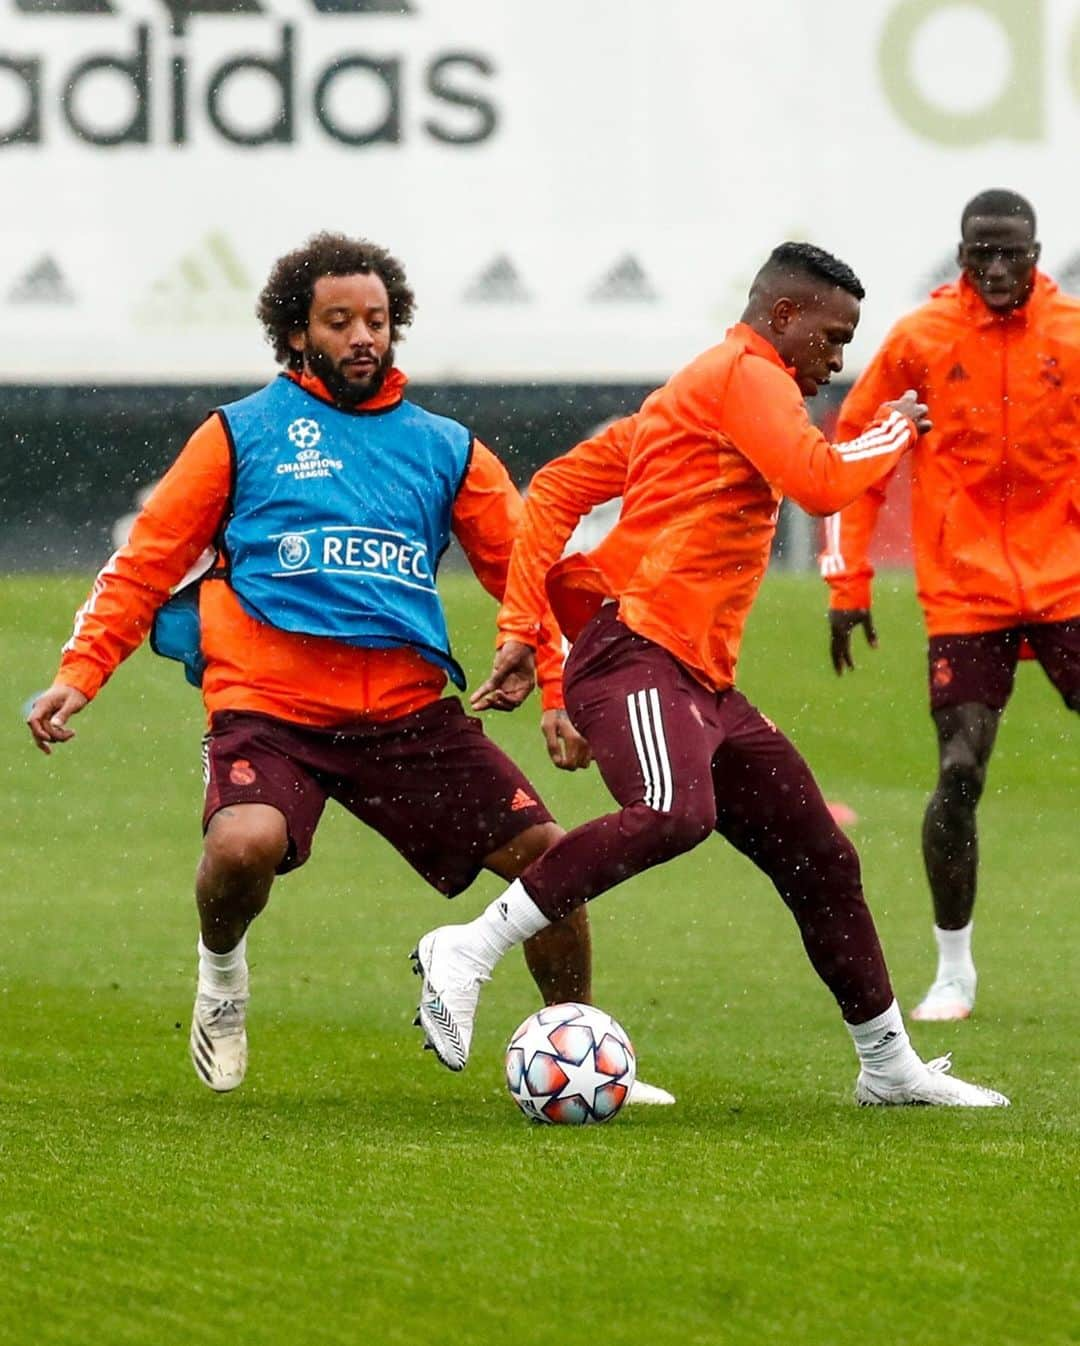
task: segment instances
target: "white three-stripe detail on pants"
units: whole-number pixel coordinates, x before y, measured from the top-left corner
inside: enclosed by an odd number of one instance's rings
[[[627,695],[627,703],[630,726],[645,786],[645,802],[647,806],[661,812],[671,812],[673,796],[673,780],[657,689],[649,688]]]

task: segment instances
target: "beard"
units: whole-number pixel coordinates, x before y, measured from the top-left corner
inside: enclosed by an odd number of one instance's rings
[[[318,348],[309,348],[304,357],[308,372],[320,379],[335,402],[348,406],[356,406],[374,397],[381,389],[387,375],[394,364],[395,352],[391,345],[377,364],[374,370],[362,379],[349,378],[326,352]]]

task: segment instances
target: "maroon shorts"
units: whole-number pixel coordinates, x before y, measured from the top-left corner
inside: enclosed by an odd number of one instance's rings
[[[576,727],[588,740],[602,777],[622,810],[576,829],[528,868],[525,885],[546,915],[563,914],[581,901],[664,859],[715,830],[754,860],[788,894],[833,864],[843,869],[851,860],[850,846],[834,822],[807,764],[785,735],[734,688],[718,693],[703,686],[667,651],[623,626],[612,603],[592,619],[571,650],[565,673],[566,706]]]
[[[1061,622],[1025,624],[979,634],[931,636],[928,645],[928,667],[931,711],[969,703],[978,703],[998,711],[1004,710],[1012,693],[1017,665],[1024,640],[1055,687],[1069,705],[1075,705],[1080,698],[1080,619]]]
[[[632,876],[685,852],[717,831],[769,876],[797,921],[808,956],[851,1023],[881,1014],[894,998],[878,939],[862,893],[859,860],[851,843],[834,822],[811,771],[791,742],[734,688],[717,692],[700,685],[670,653],[621,624],[613,603],[594,617],[575,642],[566,664],[566,706],[577,729],[587,738],[603,778],[621,808],[572,830],[536,859],[521,876],[525,889],[552,920]]]
[[[203,828],[223,806],[261,802],[277,808],[285,817],[290,842],[279,873],[299,867],[309,858],[313,834],[329,797],[388,840],[429,883],[446,896],[454,896],[471,884],[487,858],[529,827],[554,820],[528,779],[485,733],[479,720],[466,715],[457,698],[443,698],[415,713],[382,723],[360,722],[331,729],[306,727],[254,712],[218,712],[203,745],[206,786]]]

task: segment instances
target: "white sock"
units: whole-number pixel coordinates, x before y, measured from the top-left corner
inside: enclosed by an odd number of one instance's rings
[[[935,926],[934,931],[939,953],[937,981],[949,980],[958,977],[970,978],[976,974],[971,951],[973,920],[964,927],[956,930],[948,930]]]
[[[552,923],[541,913],[519,880],[515,880],[503,894],[491,903],[475,920],[463,928],[469,935],[469,950],[474,959],[489,974],[499,959],[513,946],[521,943]]]
[[[846,1023],[863,1069],[880,1080],[892,1083],[904,1083],[924,1068],[921,1060],[911,1045],[896,999],[880,1016],[861,1024]]]
[[[198,972],[198,992],[223,999],[234,999],[248,996],[248,969],[246,959],[246,933],[232,950],[222,954],[214,953],[205,946],[200,934],[197,947],[199,961]]]

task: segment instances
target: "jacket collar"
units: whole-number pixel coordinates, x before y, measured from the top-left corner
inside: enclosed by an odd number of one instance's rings
[[[966,275],[962,273],[957,281],[933,291],[932,297],[954,293],[962,311],[973,325],[989,327],[1005,323],[1026,324],[1029,314],[1037,314],[1047,299],[1058,291],[1058,286],[1048,275],[1036,269],[1034,284],[1027,300],[1022,306],[1004,315],[997,314],[987,306]]]
[[[358,412],[369,412],[385,410],[397,404],[402,400],[405,387],[408,381],[404,373],[395,366],[388,373],[379,391],[371,398],[355,406],[341,409]],[[305,372],[286,371],[286,376],[296,383],[306,392],[332,405],[337,405],[322,380]]]
[[[793,378],[797,375],[794,367],[786,365],[773,345],[746,323],[740,321],[732,326],[726,334],[727,338],[740,342],[747,350],[768,360],[783,369]]]

